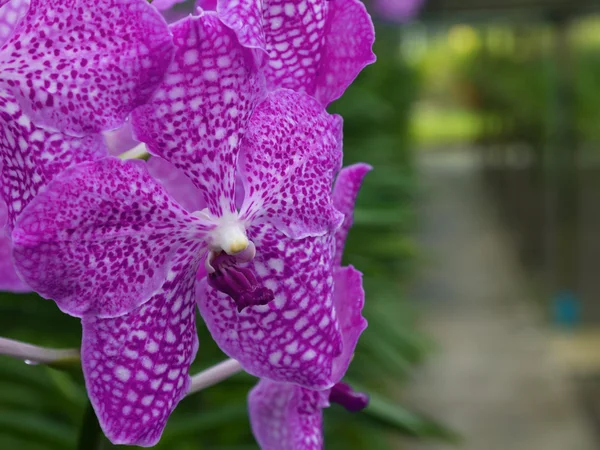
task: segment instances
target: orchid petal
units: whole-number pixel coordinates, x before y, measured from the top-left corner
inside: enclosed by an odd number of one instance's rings
[[[226,354],[239,361],[246,371],[256,376],[284,382],[290,382],[314,389],[328,388],[333,384],[332,375],[333,360],[342,353],[342,342],[333,304],[332,249],[332,236],[312,237],[301,240],[291,240],[268,224],[249,228],[248,237],[256,244],[257,255],[248,265],[261,285],[273,291],[275,299],[266,306],[251,306],[238,313],[232,298],[215,290],[203,279],[199,284],[197,297],[201,314],[213,338]]]
[[[31,0],[31,5],[20,26],[0,50],[0,82],[4,88],[17,97],[21,105],[38,126],[79,135],[87,134],[118,127],[132,109],[144,103],[160,82],[172,57],[173,45],[166,23],[159,13],[144,0]]]
[[[61,310],[73,316],[96,315],[102,317],[114,317],[130,311],[148,300],[174,270],[195,260],[203,249],[205,232],[210,228],[201,219],[189,215],[169,197],[161,186],[151,177],[142,161],[121,161],[113,157],[91,163],[85,163],[66,170],[53,181],[44,192],[40,193],[19,216],[13,234],[15,264],[24,281],[43,297],[54,299]]]
[[[292,384],[274,382],[267,380],[260,380],[258,384],[250,391],[248,399],[250,421],[253,433],[262,450],[323,450],[322,420],[322,408],[329,406],[327,398],[329,391],[311,391]]]
[[[0,92],[0,153],[1,163],[0,184],[2,188],[2,195],[8,207],[8,228],[12,229],[17,216],[48,182],[69,166],[80,162],[98,159],[106,155],[106,148],[101,135],[97,134],[81,137],[74,137],[61,133],[49,131],[36,127],[20,108],[17,100],[5,93]]]
[[[336,229],[343,222],[343,216],[332,206],[331,191],[334,174],[339,170],[341,162],[341,117],[327,114],[323,107],[312,97],[285,89],[272,92],[255,110],[249,123],[240,154],[239,169],[244,185],[246,199],[240,215],[251,221],[260,220],[268,222],[287,235],[294,238],[323,235]]]
[[[363,180],[365,176],[373,168],[369,165],[364,163],[359,163],[343,168],[340,172],[336,180],[333,192],[333,204],[336,209],[344,215],[344,220],[341,226],[336,233],[336,253],[334,266],[341,266],[343,252],[347,236],[353,222],[353,215],[355,202]]]
[[[93,317],[83,319],[82,364],[89,396],[103,430],[113,444],[152,446],[158,442],[170,413],[187,392],[190,384],[189,369],[198,348],[195,320],[194,287],[196,271],[188,266],[164,284],[160,290],[146,303],[130,313],[110,320]]]
[[[364,306],[365,294],[362,284],[362,274],[351,266],[338,268],[334,273],[334,304],[337,314],[337,318],[341,331],[343,346],[342,352],[333,362],[333,370],[332,377],[335,382],[339,382],[345,374],[352,359],[358,340],[360,336],[367,326],[367,322],[361,313]]]
[[[0,48],[9,37],[10,37],[20,21],[26,13],[29,7],[29,0],[6,0],[9,2],[0,2]]]
[[[183,2],[187,0],[153,0],[152,4],[155,8],[161,11],[166,10],[171,8],[175,5]]]
[[[147,166],[150,174],[159,181],[171,197],[189,212],[200,211],[207,207],[203,199],[202,193],[186,175],[183,171],[179,169],[172,164],[159,157],[151,157],[148,161]]]
[[[265,30],[269,60],[266,70],[267,74],[267,84],[270,90],[282,87],[313,95],[316,91],[316,82],[320,68],[323,62],[323,52],[328,27],[327,22],[331,2],[326,0],[266,0],[263,9]]]
[[[240,46],[233,32],[222,24],[214,14],[207,13],[199,17],[189,17],[175,24],[171,28],[177,49],[174,60],[163,83],[158,89],[150,103],[136,110],[132,115],[134,131],[138,138],[147,144],[151,153],[172,163],[183,171],[202,192],[211,213],[217,216],[234,211],[235,168],[240,141],[253,108],[262,96],[261,78],[249,50]]]
[[[241,45],[250,48],[257,49],[266,54],[265,32],[264,34],[262,11],[263,0],[224,0],[217,1],[216,10],[221,21],[235,32]],[[204,8],[208,10],[213,8]]]
[[[362,70],[366,66],[375,62],[376,58],[372,50],[375,34],[373,23],[363,3],[358,0],[325,0],[329,6],[328,28],[322,53],[320,65],[315,83],[314,95],[323,105],[327,105],[342,96],[344,92]]]
[[[376,61],[372,49],[375,37],[372,21],[363,4],[358,0],[218,0],[216,8],[220,17],[233,29],[244,29],[240,41],[245,46],[249,35],[254,41],[261,43],[260,48],[265,48],[269,58],[265,70],[268,89],[287,88],[314,96],[325,106],[342,95],[345,90],[365,66]],[[211,8],[213,2],[200,0],[200,7]],[[233,25],[227,20],[234,17]],[[237,12],[243,8],[243,15]]]
[[[138,145],[139,141],[132,135],[131,124],[128,120],[121,127],[114,130],[110,130],[103,133],[103,136],[107,146],[108,151],[111,155],[118,156]]]
[[[4,227],[8,218],[6,205],[2,199],[0,199],[0,290],[4,291],[19,292],[28,292],[32,290],[24,283],[19,278],[14,268],[12,260],[12,243],[9,236],[5,232]]]

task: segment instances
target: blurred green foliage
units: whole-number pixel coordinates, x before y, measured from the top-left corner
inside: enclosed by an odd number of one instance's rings
[[[590,148],[598,149],[600,113],[600,40],[598,36],[600,16],[588,16],[567,22],[565,36],[566,48],[561,50],[557,23],[548,19],[530,23],[483,23],[475,25],[456,24],[436,31],[429,38],[425,50],[414,64],[424,81],[422,102],[413,121],[413,131],[421,144],[464,143],[476,140],[483,142],[523,142],[538,150],[555,137],[557,120],[564,126],[572,127],[568,131],[578,143],[589,144]],[[556,90],[561,77],[569,77],[566,87],[571,91],[566,94]],[[564,95],[572,95],[567,113],[558,110],[564,107]]]
[[[414,220],[412,205],[415,184],[408,132],[408,120],[418,87],[415,75],[400,59],[398,51],[398,29],[379,29],[377,52],[379,59],[376,65],[367,68],[342,99],[333,105],[332,112],[343,114],[345,121],[345,165],[364,160],[376,169],[367,178],[356,209],[355,224],[349,239],[344,261],[363,271],[367,299],[365,313],[370,325],[360,342],[348,376],[349,381],[370,391],[373,401],[365,412],[353,415],[335,405],[325,411],[326,441],[328,450],[375,449],[391,449],[390,432],[416,437],[451,438],[451,434],[436,422],[404,409],[395,402],[411,368],[422,359],[429,347],[429,341],[414,329],[414,316],[403,296],[403,285],[413,264],[415,250],[410,235]],[[81,375],[71,376],[43,366],[31,366],[19,361],[0,357],[0,449],[43,450],[76,448],[87,402]],[[246,394],[257,380],[246,374],[239,374],[221,384],[184,399],[170,419],[158,449],[180,450],[203,449],[244,450],[258,449],[251,434],[246,411]],[[80,342],[80,325],[78,320],[60,313],[53,303],[33,295],[0,294],[0,335],[52,347],[77,347]],[[192,374],[226,358],[212,341],[199,317],[200,347]],[[100,448],[109,448],[110,444],[103,439]],[[77,447],[93,450],[84,442]]]

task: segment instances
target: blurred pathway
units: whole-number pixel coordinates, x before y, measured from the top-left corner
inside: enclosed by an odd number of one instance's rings
[[[577,402],[573,384],[553,355],[549,331],[545,327],[540,313],[529,298],[526,284],[505,230],[500,224],[481,184],[474,159],[467,153],[427,153],[420,155],[419,167],[422,190],[419,211],[420,218],[419,241],[424,259],[412,293],[416,302],[423,307],[423,326],[439,344],[439,351],[431,356],[427,365],[418,371],[407,395],[407,402],[416,408],[442,419],[464,435],[466,440],[461,449],[470,450],[597,450],[600,446],[594,439],[589,422]],[[451,447],[407,442],[406,450],[437,450]]]

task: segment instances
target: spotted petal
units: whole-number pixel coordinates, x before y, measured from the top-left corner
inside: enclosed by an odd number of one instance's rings
[[[156,8],[161,11],[166,10],[171,8],[176,4],[184,2],[186,0],[153,0],[152,5]]]
[[[238,314],[234,301],[230,297],[211,288],[205,280],[199,282],[198,301],[201,314],[213,338],[224,352],[241,363],[246,371],[256,376],[284,382],[292,382],[309,388],[322,389],[332,386],[332,374],[333,360],[341,354],[342,342],[333,304],[333,281],[331,263],[333,255],[332,236],[311,237],[300,240],[291,240],[268,224],[248,229],[249,238],[256,244],[257,254],[249,266],[257,276],[259,283],[273,291],[275,298],[269,305],[248,307]]]
[[[245,36],[251,36],[254,41],[264,42],[270,60],[265,68],[268,88],[272,90],[281,87],[307,93],[315,97],[325,106],[342,95],[345,90],[365,66],[374,62],[375,58],[371,48],[375,37],[372,21],[363,4],[358,0],[264,0],[260,2],[253,0],[217,0],[217,10],[221,18],[233,16],[241,22],[246,19]],[[212,6],[209,0],[200,0],[199,4],[205,8]],[[254,25],[260,22],[255,18],[262,14],[262,30]],[[243,7],[244,15],[238,18],[237,11]]]
[[[111,155],[118,156],[127,151],[132,149],[140,143],[133,135],[130,122],[128,120],[120,127],[114,130],[110,130],[103,133],[103,136],[107,146],[108,151]]]
[[[255,110],[242,144],[239,169],[243,181],[246,198],[241,214],[252,221],[259,220],[269,222],[290,237],[299,238],[322,235],[337,228],[343,220],[343,216],[332,206],[331,191],[334,174],[339,170],[341,162],[341,117],[327,114],[324,108],[312,97],[285,89],[272,92]]]
[[[16,217],[47,183],[66,168],[76,163],[98,159],[106,155],[106,148],[101,136],[97,134],[83,137],[75,137],[62,133],[48,131],[37,127],[21,109],[16,99],[0,91],[0,154],[1,162],[0,185],[2,189],[2,195],[8,206],[8,228],[12,229]]]
[[[51,182],[47,189],[36,197],[18,218],[13,234],[15,264],[25,282],[42,296],[53,299],[63,311],[74,316],[95,315],[102,317],[114,317],[128,312],[147,301],[163,283],[171,271],[188,264],[202,251],[204,234],[209,228],[201,220],[188,214],[168,196],[164,190],[148,173],[142,161],[121,161],[115,158],[108,158],[94,163],[86,163],[68,169]]]
[[[264,1],[260,0],[223,0],[217,2],[216,8],[219,16],[225,25],[234,30],[240,43],[247,48],[253,48],[266,53],[265,35],[263,27],[262,6]],[[204,8],[208,10],[213,8]]]
[[[203,193],[211,213],[218,216],[234,210],[235,167],[240,139],[244,132],[249,116],[262,94],[261,78],[250,51],[239,44],[234,33],[220,22],[215,14],[208,13],[198,17],[189,17],[171,26],[176,48],[175,58],[163,82],[150,103],[136,110],[133,115],[133,127],[138,138],[147,144],[151,153],[165,159],[181,169]]]
[[[363,3],[358,0],[325,0],[329,7],[328,24],[328,31],[325,36],[324,47],[321,53],[321,61],[315,83],[314,95],[323,105],[327,105],[342,96],[344,92],[366,65],[374,63],[376,58],[372,50],[375,37],[373,23]],[[309,42],[313,39],[312,35],[308,38]]]
[[[343,344],[343,351],[333,362],[333,372],[332,377],[335,382],[339,382],[345,374],[352,359],[358,340],[360,336],[367,326],[367,322],[361,314],[364,306],[365,294],[362,285],[362,274],[351,266],[345,267],[337,268],[334,274],[334,303],[341,332]]]
[[[172,164],[159,157],[151,157],[147,164],[148,169],[151,175],[159,181],[173,199],[189,212],[199,211],[203,210],[206,206],[201,192],[183,172]]]
[[[328,391],[311,391],[292,384],[279,383],[267,380],[260,380],[258,384],[250,391],[248,399],[250,421],[253,433],[262,450],[323,450],[322,420],[322,409],[329,406],[328,398]]]
[[[196,273],[188,267],[175,275],[146,303],[130,313],[117,318],[103,319],[92,317],[83,319],[82,364],[89,396],[102,428],[109,439],[115,444],[151,446],[157,443],[170,414],[189,389],[190,380],[188,372],[198,347],[195,320],[194,285]]]
[[[0,291],[27,292],[31,290],[19,278],[14,268],[12,260],[12,244],[10,238],[5,232],[5,225],[7,218],[7,209],[4,201],[0,199]]]
[[[132,109],[144,103],[160,82],[172,57],[173,47],[166,23],[159,13],[144,0],[31,0],[31,5],[20,26],[0,50],[0,84],[18,98],[20,103],[38,126],[79,135],[97,132],[119,126]]]
[[[343,168],[340,172],[336,180],[333,193],[333,204],[336,209],[344,215],[344,220],[341,226],[336,233],[336,253],[334,266],[340,266],[342,261],[342,255],[346,239],[353,222],[353,215],[355,202],[363,180],[365,176],[372,168],[370,165],[364,163],[359,163]]]
[[[0,2],[0,48],[4,43],[12,34],[14,30],[27,11],[29,4],[29,0],[9,0]]]

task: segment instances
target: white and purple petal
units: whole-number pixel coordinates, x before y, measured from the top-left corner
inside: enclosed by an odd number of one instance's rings
[[[17,216],[47,183],[69,166],[81,162],[99,159],[106,155],[106,147],[101,135],[95,134],[82,137],[74,137],[63,133],[48,131],[36,126],[22,110],[17,100],[8,94],[0,92],[0,156],[1,162],[0,185],[2,189],[2,196],[6,202],[8,210],[8,228],[12,229]]]
[[[254,61],[250,50],[240,45],[234,33],[219,21],[214,13],[207,13],[197,17],[189,17],[173,25],[171,29],[176,47],[175,58],[163,82],[150,102],[134,112],[132,118],[133,127],[137,137],[148,145],[150,152],[167,160],[182,170],[201,191],[211,213],[216,216],[234,212],[235,167],[241,138],[244,133],[248,119],[255,105],[264,96],[262,78]]]
[[[150,176],[143,161],[121,161],[115,158],[107,158],[96,162],[80,164],[65,171],[50,183],[46,190],[38,195],[19,216],[12,234],[15,264],[24,281],[43,297],[52,298],[65,313],[80,317],[86,316],[115,317],[128,312],[147,301],[173,272],[199,258],[204,246],[204,236],[211,227],[199,218],[190,215],[169,197],[162,186]]]
[[[266,100],[257,106],[250,120],[240,153],[239,172],[244,184],[245,201],[240,214],[250,222],[261,221],[270,223],[290,237],[297,238],[322,235],[338,228],[344,217],[333,207],[331,193],[333,179],[341,164],[341,117],[327,114],[323,107],[312,97],[286,89],[279,89],[269,94]]]
[[[369,165],[364,163],[358,163],[342,169],[337,176],[333,192],[333,204],[336,209],[344,215],[344,220],[341,226],[336,232],[336,255],[334,261],[334,266],[341,266],[343,251],[348,233],[353,223],[353,215],[355,203],[363,180],[365,176],[373,168]]]
[[[333,253],[332,236],[311,237],[300,240],[292,240],[268,224],[249,228],[248,237],[256,244],[257,256],[246,266],[253,272],[261,285],[273,291],[274,299],[268,305],[247,307],[238,313],[234,299],[217,291],[204,279],[198,284],[198,302],[201,314],[212,336],[223,351],[231,357],[239,361],[245,370],[253,375],[278,381],[295,383],[309,388],[320,389],[331,387],[336,380],[332,379],[334,361],[342,352],[342,339],[333,303],[333,290],[332,261]]]
[[[268,89],[287,88],[314,96],[325,106],[342,95],[345,90],[365,66],[375,61],[372,46],[375,38],[373,24],[363,4],[358,0],[264,0],[260,2],[253,0],[238,1],[234,0],[219,0],[216,6],[219,16],[223,18],[235,17],[236,21],[234,28],[243,28],[242,45],[248,41],[263,43],[269,58],[265,68]],[[206,9],[211,7],[213,2],[202,0],[198,3]],[[242,16],[237,12],[244,7]],[[262,22],[257,18],[262,15]]]
[[[362,284],[362,274],[351,266],[337,268],[334,273],[334,305],[337,315],[337,321],[341,330],[342,344],[342,353],[333,360],[333,368],[332,379],[337,383],[342,379],[346,372],[351,361],[359,338],[362,333],[367,327],[367,321],[362,315],[362,310],[364,306],[365,294]]]
[[[153,0],[152,5],[156,8],[161,11],[166,10],[171,8],[177,4],[185,1],[187,0]]]
[[[158,11],[145,0],[31,0],[30,8],[17,29],[0,50],[0,86],[17,97],[21,106],[38,126],[78,135],[93,133],[119,127],[131,110],[146,101],[161,81],[173,55],[173,43],[166,23]]]
[[[375,62],[376,58],[372,48],[375,38],[375,33],[372,21],[363,3],[358,0],[324,0],[329,6],[327,32],[325,36],[324,46],[321,52],[321,62],[318,71],[313,94],[323,105],[327,105],[342,96],[344,92],[362,70],[366,66]]]
[[[149,172],[166,190],[171,197],[180,205],[189,212],[200,211],[207,207],[203,199],[202,193],[186,175],[184,172],[162,158],[153,156],[148,160],[147,165]]]
[[[222,0],[216,2],[216,9],[219,16],[223,23],[233,30],[236,34],[240,43],[245,47],[259,50],[260,53],[264,52],[266,55],[266,47],[262,13],[263,0]],[[214,3],[207,1],[204,9],[213,9]]]
[[[116,318],[104,319],[93,317],[83,319],[82,364],[89,396],[103,430],[113,444],[152,446],[158,442],[170,414],[189,389],[190,379],[188,372],[198,347],[195,319],[194,284],[197,273],[189,266],[173,275],[148,302],[129,313]]]
[[[330,391],[312,391],[292,384],[275,382],[263,379],[250,391],[248,399],[249,415],[253,433],[262,450],[323,450],[322,415],[322,409],[329,406],[328,397]]]
[[[7,215],[7,209],[4,201],[0,198],[0,291],[23,292],[28,292],[32,290],[24,283],[19,278],[14,268],[12,260],[12,243],[9,236],[6,233],[5,227],[8,216]]]
[[[0,48],[12,34],[29,7],[29,0],[8,0],[8,2],[4,4],[0,3]]]
[[[140,143],[133,135],[130,122],[126,121],[122,126],[116,129],[107,131],[102,134],[104,138],[109,154],[116,156],[118,156],[129,150],[130,150]]]

